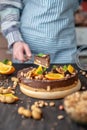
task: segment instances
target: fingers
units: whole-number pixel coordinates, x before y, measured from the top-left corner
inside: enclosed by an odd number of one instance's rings
[[[13,46],[13,58],[20,61],[21,62],[25,62],[31,58],[31,52],[28,45],[26,43],[22,42],[16,42]]]
[[[30,59],[32,56],[29,46],[26,44],[24,44],[25,57],[25,58]]]

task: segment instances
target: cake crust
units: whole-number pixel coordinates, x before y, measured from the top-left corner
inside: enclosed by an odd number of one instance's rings
[[[70,86],[67,86],[65,90],[65,88],[61,90],[62,89],[56,89],[53,91],[49,91],[37,89],[35,89],[22,83],[20,83],[20,90],[26,95],[34,98],[43,99],[58,99],[63,98],[68,95],[79,90],[81,86],[80,80],[79,79],[77,83]]]

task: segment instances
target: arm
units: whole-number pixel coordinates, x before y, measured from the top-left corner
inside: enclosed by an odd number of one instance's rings
[[[27,60],[31,57],[31,53],[29,48],[27,44],[25,43],[24,42],[21,34],[20,31],[19,26],[20,28],[20,15],[23,8],[22,5],[23,7],[22,2],[22,0],[2,0],[2,1],[0,0],[0,4],[1,20],[1,30],[4,36],[5,36],[8,41],[8,46],[10,49],[13,45],[13,58],[17,59],[18,60],[23,61],[23,62]],[[24,51],[25,53],[28,58],[25,59],[24,55]]]
[[[0,5],[1,17],[1,30],[3,34],[7,39],[8,40],[8,44],[9,48],[10,48],[12,44],[18,41],[23,41],[21,34],[19,30],[20,22],[19,23],[20,14],[22,9],[22,5],[21,0],[13,0],[15,1],[11,0],[3,0],[5,1],[0,1]]]

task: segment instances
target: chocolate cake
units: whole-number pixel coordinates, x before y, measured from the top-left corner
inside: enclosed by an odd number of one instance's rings
[[[25,94],[32,97],[36,98],[49,99],[55,99],[62,98],[69,94],[78,90],[79,90],[81,85],[79,80],[78,78],[78,74],[77,70],[76,70],[70,65],[65,66],[67,65],[63,66],[52,66],[51,70],[49,72],[46,68],[45,70],[44,67],[40,66],[37,68],[33,67],[25,68],[19,71],[17,75],[18,79],[19,79],[19,83],[21,91]]]

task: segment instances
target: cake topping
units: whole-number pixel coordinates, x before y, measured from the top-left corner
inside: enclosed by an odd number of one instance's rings
[[[74,71],[74,69],[72,65],[68,65],[67,70],[71,73],[75,72]]]
[[[35,71],[34,73],[35,75],[42,74],[43,74],[43,70],[42,66],[39,66]]]
[[[18,77],[21,76],[21,77],[25,77],[27,79],[36,79],[45,80],[43,79],[48,80],[58,80],[66,78],[66,79],[70,77],[76,73],[75,69],[73,67],[74,66],[68,65],[65,67],[68,69],[64,69],[64,66],[58,66],[60,65],[56,66],[53,66],[51,70],[49,71],[45,68],[41,66],[36,67],[38,68],[33,67],[26,69],[27,68],[23,69],[23,73],[22,70],[19,74],[18,72]],[[72,69],[72,73],[70,73],[71,71],[69,72],[68,68],[70,68],[70,67],[74,69]],[[71,66],[69,67],[67,66]]]

